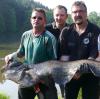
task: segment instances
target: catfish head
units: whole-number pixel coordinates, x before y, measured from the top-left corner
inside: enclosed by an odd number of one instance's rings
[[[3,67],[1,70],[1,71],[4,75],[6,80],[7,79],[12,80],[13,81],[17,83],[18,83],[19,80],[22,74],[24,69],[26,68],[24,67],[22,62],[16,62],[18,61],[14,62],[15,61],[11,62],[10,62],[4,66]]]
[[[15,62],[14,60],[13,62],[9,62],[9,64],[7,64],[4,66],[3,67],[1,70],[1,71],[4,75],[6,80],[7,79],[13,81],[18,84],[21,86],[19,87],[28,87],[32,86],[36,84],[38,80],[37,79],[36,73],[34,72],[33,71],[34,75],[33,73],[34,77],[34,78],[33,80],[33,76],[30,75],[30,73],[28,73],[29,68],[28,65],[22,63],[22,62],[17,61]]]

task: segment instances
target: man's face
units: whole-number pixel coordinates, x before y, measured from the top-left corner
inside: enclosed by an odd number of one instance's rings
[[[87,21],[87,12],[84,8],[84,7],[77,6],[73,6],[72,9],[72,13],[71,11],[72,18],[74,22],[75,23],[79,25],[82,24]]]
[[[59,9],[57,8],[56,8],[53,13],[54,19],[56,23],[56,24],[61,25],[65,24],[67,17],[67,13],[66,13],[64,8]]]
[[[41,12],[34,11],[33,13],[32,11],[31,19],[31,23],[34,29],[35,28],[41,28],[45,26],[46,22],[46,20],[44,16]]]

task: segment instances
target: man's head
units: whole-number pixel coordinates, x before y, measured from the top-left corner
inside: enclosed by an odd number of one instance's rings
[[[62,6],[63,5],[59,5],[55,7],[53,11],[54,21],[55,19],[56,25],[62,25],[60,26],[64,25],[68,16],[67,14],[67,10],[66,7]]]
[[[46,21],[46,15],[44,10],[40,8],[35,8],[37,9],[33,9],[32,12],[30,20],[33,27],[34,28],[40,29],[45,27]]]
[[[84,2],[82,1],[77,1],[75,2],[74,2],[72,6],[71,11],[72,18],[75,23],[79,25],[87,21],[87,8]]]

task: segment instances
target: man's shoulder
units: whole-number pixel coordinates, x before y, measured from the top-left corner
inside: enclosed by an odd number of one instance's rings
[[[67,31],[73,30],[73,25],[75,24],[70,24],[72,25],[68,25],[64,27],[62,31],[65,32],[69,32]]]
[[[99,28],[96,24],[90,22],[88,23],[91,28],[94,29],[100,30],[100,26]]]
[[[55,39],[55,37],[50,31],[46,30],[45,33],[45,37],[48,38]]]
[[[96,24],[90,22],[88,23],[89,27],[89,30],[90,28],[92,32],[95,33],[100,34],[100,26],[99,28]]]
[[[23,36],[27,36],[31,34],[32,33],[32,29],[28,30],[23,33]]]
[[[50,35],[50,37],[54,37],[54,36],[50,31],[46,30],[45,33],[45,35],[49,37]]]
[[[48,30],[49,29],[53,29],[53,23],[50,23],[46,25],[46,29]]]
[[[74,30],[73,25],[75,24],[70,24],[72,25],[66,26],[64,27],[61,32],[60,37],[60,38],[63,37],[64,38],[65,37],[69,37],[69,34],[70,36],[73,32],[73,28]]]

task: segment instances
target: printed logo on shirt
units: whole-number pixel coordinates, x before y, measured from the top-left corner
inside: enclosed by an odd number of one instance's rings
[[[83,41],[84,44],[89,44],[90,40],[89,42],[89,38],[84,38]]]

